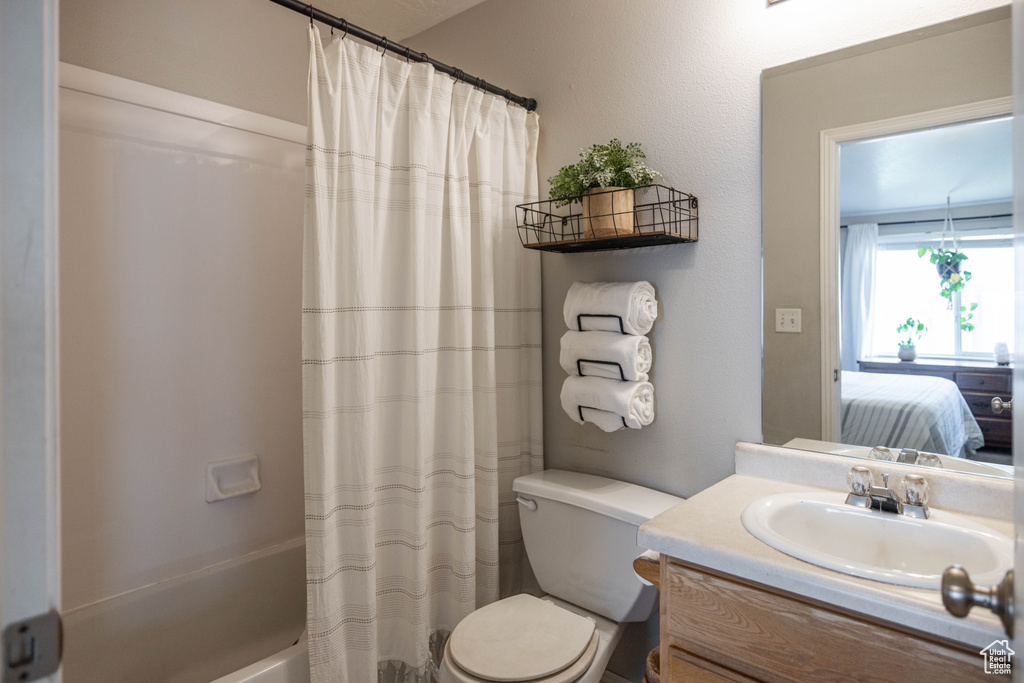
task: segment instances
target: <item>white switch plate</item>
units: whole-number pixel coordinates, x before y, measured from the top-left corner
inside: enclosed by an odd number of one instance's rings
[[[776,315],[776,324],[775,331],[781,333],[801,333],[801,323],[802,309],[797,308],[791,309],[780,309],[775,309]]]

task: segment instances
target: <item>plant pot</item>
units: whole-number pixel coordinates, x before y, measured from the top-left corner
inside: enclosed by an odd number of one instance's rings
[[[901,361],[912,361],[916,359],[916,345],[899,345],[898,356]]]
[[[582,209],[581,224],[584,238],[594,238],[598,239],[629,235],[634,232],[634,194],[632,188],[608,187],[589,189],[582,199]]]
[[[962,261],[953,262],[947,258],[946,260],[940,261],[935,264],[940,279],[947,280],[953,273],[960,274]]]

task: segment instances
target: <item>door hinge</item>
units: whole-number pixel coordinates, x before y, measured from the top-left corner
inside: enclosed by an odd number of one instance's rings
[[[839,373],[838,369],[834,369],[834,382],[838,382],[839,380]]]
[[[3,632],[3,683],[17,683],[37,680],[48,676],[59,670],[62,654],[62,623],[58,611],[50,612],[7,625]]]

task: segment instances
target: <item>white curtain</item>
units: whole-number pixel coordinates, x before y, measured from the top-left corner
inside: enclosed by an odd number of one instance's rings
[[[854,224],[848,226],[844,257],[841,267],[841,365],[843,371],[859,371],[858,360],[872,355],[871,342],[873,331],[872,313],[878,238],[878,224]]]
[[[524,557],[512,479],[542,468],[540,267],[538,255],[521,247],[515,226],[514,205],[536,199],[538,116],[419,64],[410,64],[339,36],[324,48],[317,29],[310,27],[309,113],[303,291],[303,388],[309,649],[313,682],[434,681],[442,645],[460,619],[478,607],[517,590]]]

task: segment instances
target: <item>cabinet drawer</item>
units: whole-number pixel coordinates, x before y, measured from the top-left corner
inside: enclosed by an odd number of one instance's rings
[[[991,404],[992,399],[998,396],[1005,401],[1009,401],[1012,397],[1009,394],[997,393],[972,392],[964,391],[962,393],[971,411],[975,416],[987,418],[999,419],[1007,421],[1012,420],[1012,414],[1010,410],[1005,410],[1001,413],[997,415],[992,411]]]
[[[731,672],[718,673],[722,670],[713,664],[690,655],[673,646],[668,647],[669,656],[665,661],[668,668],[663,667],[661,680],[670,683],[756,683],[750,679]]]
[[[703,570],[669,561],[665,571],[666,629],[677,645],[696,658],[759,681],[776,682],[859,680],[931,683],[935,681],[1008,680],[984,675],[981,656],[953,644],[929,640],[896,630],[883,622],[873,623],[755,585],[732,580]]]
[[[1011,378],[1010,374],[957,372],[956,375],[956,384],[962,389],[968,391],[999,392],[1010,392],[1011,388]]]
[[[1012,443],[1012,435],[1013,425],[1012,420],[1003,419],[997,415],[992,417],[977,417],[976,419],[984,436],[986,446],[994,446],[1009,447]]]

